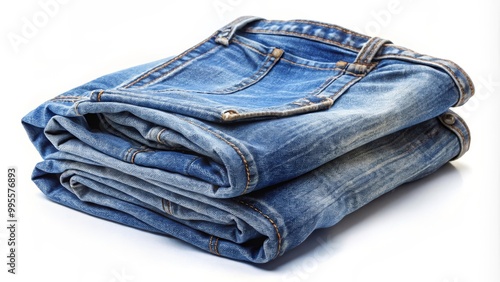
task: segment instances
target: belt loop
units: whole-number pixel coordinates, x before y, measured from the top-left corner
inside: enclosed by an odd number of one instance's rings
[[[358,54],[358,55],[354,62],[356,64],[366,65],[370,64],[373,59],[381,48],[385,43],[392,43],[391,41],[384,39],[376,37],[372,37],[366,42]]]
[[[220,29],[218,34],[215,39],[215,42],[221,44],[225,46],[228,46],[230,41],[234,35],[236,31],[244,26],[249,23],[258,20],[262,20],[263,18],[252,16],[242,16]]]

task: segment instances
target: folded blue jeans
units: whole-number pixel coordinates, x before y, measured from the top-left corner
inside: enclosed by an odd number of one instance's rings
[[[24,117],[22,121],[29,137],[44,159],[35,168],[32,179],[50,199],[67,206],[104,218],[145,230],[173,236],[217,255],[260,263],[272,260],[301,243],[316,229],[332,226],[345,216],[386,192],[430,173],[469,150],[470,134],[464,121],[448,108],[462,105],[474,94],[473,84],[465,72],[453,62],[417,53],[380,38],[371,38],[334,25],[304,20],[270,21],[255,17],[240,17],[198,44],[176,56],[109,74],[61,94],[41,105]]]

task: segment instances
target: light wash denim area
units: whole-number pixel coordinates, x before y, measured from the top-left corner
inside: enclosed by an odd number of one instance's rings
[[[254,17],[242,17],[225,26],[197,45],[176,56],[110,74],[68,91],[44,103],[23,118],[23,126],[44,160],[37,165],[32,176],[35,183],[51,200],[93,215],[152,232],[173,236],[219,256],[259,263],[271,261],[303,242],[315,229],[333,226],[346,215],[402,184],[426,176],[467,151],[470,143],[469,131],[463,120],[448,108],[464,104],[475,91],[467,74],[453,62],[420,54],[378,38],[371,38],[334,25],[302,20],[270,21]]]

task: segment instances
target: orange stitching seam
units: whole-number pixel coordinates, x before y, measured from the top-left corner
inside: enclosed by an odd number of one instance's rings
[[[220,47],[220,45],[217,45],[212,48],[201,54],[188,60],[173,68],[162,74],[156,78],[148,82],[143,85],[139,86],[139,88],[143,87],[147,87],[149,85],[153,84],[167,76],[171,73],[177,69],[181,68],[190,62],[201,57],[201,56],[206,54],[210,52],[215,49]]]
[[[244,31],[257,33],[259,32],[263,32],[271,34],[287,34],[299,36],[318,40],[331,43],[331,44],[348,49],[355,51],[358,51],[359,48],[352,47],[335,41],[324,38],[301,33],[294,32],[280,31],[273,31],[265,29],[252,28],[248,28]],[[311,21],[307,21],[297,20],[297,22],[307,23],[340,30],[341,31],[353,35],[364,38],[371,38],[366,36],[337,26],[319,23]],[[455,63],[451,61],[444,59],[439,60],[445,61],[451,64],[461,72],[465,74],[465,77],[471,89],[471,93],[474,94],[475,88],[469,76],[464,72],[462,68]],[[404,47],[394,45],[395,48],[402,50],[407,50],[416,53],[412,50]],[[440,65],[448,69],[448,67],[438,63]],[[458,86],[463,90],[462,85]],[[383,55],[379,57],[387,56],[388,55]],[[454,74],[453,77],[457,78]],[[463,99],[459,100],[463,102]],[[464,91],[461,92],[465,93]]]
[[[146,149],[137,150],[133,153],[131,157],[131,161],[130,161],[133,165],[135,162],[135,158],[138,153],[140,153],[150,151],[149,149],[145,148]]]
[[[373,48],[372,46],[374,39],[375,38],[370,38],[365,44],[357,55],[359,59],[359,63],[363,64],[363,59],[364,61],[365,54],[369,48]],[[356,61],[353,63],[357,63],[357,59]]]
[[[161,134],[167,130],[168,129],[164,128],[160,130],[157,134],[156,139],[158,142],[158,143],[162,144],[166,144],[161,140],[160,136],[161,138]]]
[[[277,235],[278,241],[278,249],[276,254],[275,257],[279,256],[281,250],[282,238],[277,225],[269,216],[265,214],[261,211],[252,205],[249,204],[241,200],[240,199],[239,203],[243,204],[251,208],[260,214],[270,222],[273,226]]]
[[[104,90],[102,90],[98,93],[97,100],[99,103],[101,101],[101,97],[104,92]]]
[[[372,57],[371,58],[369,62],[370,64],[372,60],[373,60],[376,54],[383,46],[383,45],[387,43],[387,41],[380,39],[377,43],[375,47],[369,52],[368,57]]]
[[[305,23],[324,27],[331,29],[334,29],[348,34],[364,38],[370,38],[367,36],[350,30],[337,25],[330,24],[319,22],[307,20],[295,20],[291,22]],[[264,20],[262,21],[270,23],[277,22],[286,23],[290,21],[274,20]],[[252,28],[247,28],[250,29]]]
[[[215,240],[212,239],[216,236],[212,235],[211,234],[209,241],[209,252],[216,255],[220,256],[220,253],[218,251],[218,247],[217,247],[219,239],[217,236]]]
[[[203,130],[208,132],[212,134],[233,148],[242,160],[244,164],[247,179],[245,188],[241,194],[245,194],[249,187],[250,183],[250,171],[247,160],[239,148],[234,144],[227,140],[217,133],[213,131],[203,127],[188,120],[183,118],[180,119],[182,119],[190,124],[202,129]]]
[[[324,68],[320,67],[312,66],[307,65],[298,63],[284,58],[282,58],[279,60],[285,61],[291,64],[297,65],[303,67],[319,70],[329,71],[330,70],[337,70],[337,68],[335,67],[328,68]]]
[[[235,38],[232,39],[233,43],[245,46],[246,47],[263,56],[268,56],[268,54],[264,53],[263,53],[254,47],[248,44],[244,43],[239,40]]]
[[[285,34],[289,35],[302,37],[312,39],[319,41],[326,42],[339,47],[348,49],[352,51],[359,52],[359,48],[348,46],[333,40],[331,40],[316,36],[312,35],[305,34],[297,32],[281,31],[260,30],[258,29],[248,29],[245,31],[250,32],[256,32],[256,33],[260,31],[263,32],[270,34]]]
[[[219,237],[217,237],[214,244],[214,251],[216,255],[220,256],[220,254],[218,250]]]
[[[244,83],[241,82],[233,86],[228,87],[224,89],[211,91],[192,90],[176,89],[171,89],[157,90],[155,91],[161,93],[174,91],[187,92],[199,93],[212,94],[228,94],[233,93],[239,91],[256,83],[260,81],[274,66],[279,61],[276,58],[270,65],[266,67],[266,64],[273,58],[269,55],[263,63],[261,67],[251,76],[246,79],[252,80],[250,82]]]
[[[342,32],[352,35],[364,38],[371,38],[367,36],[350,30],[337,25],[323,23],[319,22],[304,20],[296,20],[296,22],[303,23],[311,24],[329,28],[330,29],[335,29]]]

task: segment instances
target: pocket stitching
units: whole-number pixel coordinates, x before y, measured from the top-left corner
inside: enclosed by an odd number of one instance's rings
[[[218,33],[214,33],[209,37],[202,41],[196,45],[188,49],[182,53],[168,61],[158,66],[157,66],[143,74],[129,83],[122,87],[120,88],[129,88],[131,87],[142,80],[147,77],[151,74],[168,66],[194,50],[198,48],[207,42]]]
[[[158,77],[151,80],[151,81],[139,86],[135,87],[136,89],[140,89],[145,88],[153,84],[155,84],[159,82],[176,70],[197,59],[204,55],[213,51],[214,49],[221,48],[221,46],[217,45],[202,53],[186,61],[162,74]],[[178,58],[177,57],[176,61],[180,60],[183,56]],[[155,72],[151,72],[147,75],[149,76]],[[167,67],[166,65],[164,68]],[[159,71],[160,69],[156,70]],[[128,88],[128,85],[127,87],[124,88]]]
[[[265,60],[257,71],[249,77],[244,78],[244,79],[235,85],[220,90],[214,91],[187,90],[185,89],[171,89],[155,90],[151,90],[157,93],[174,92],[192,93],[211,94],[219,95],[230,94],[237,92],[254,84],[258,82],[265,77],[265,76],[275,65],[279,60],[279,58],[275,58],[270,54],[268,54]]]

